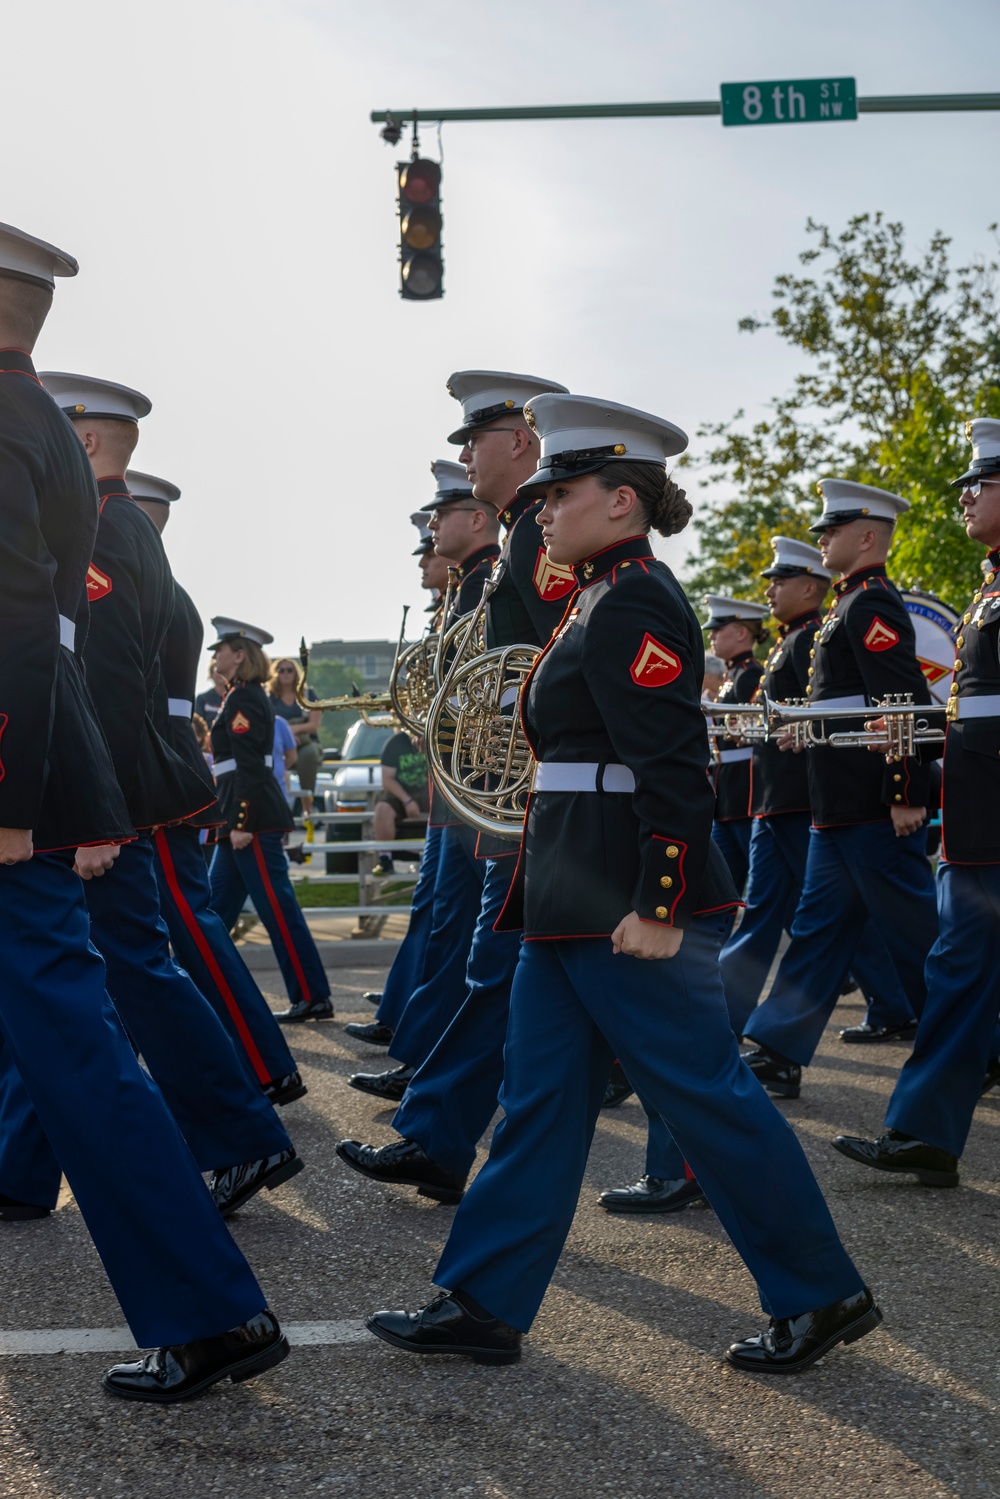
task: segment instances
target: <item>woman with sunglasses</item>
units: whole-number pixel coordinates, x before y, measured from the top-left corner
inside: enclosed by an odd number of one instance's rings
[[[765,1373],[790,1373],[876,1328],[882,1316],[844,1249],[796,1137],[741,1059],[729,1023],[717,959],[739,901],[723,858],[711,838],[713,808],[706,724],[699,704],[704,664],[700,625],[671,571],[654,557],[647,532],[670,535],[684,528],[692,509],[666,473],[666,459],[685,449],[687,437],[671,423],[622,406],[579,396],[545,394],[524,408],[541,438],[540,467],[522,493],[546,498],[537,518],[549,560],[573,567],[578,582],[560,626],[540,656],[521,693],[522,720],[538,765],[514,881],[498,925],[525,932],[512,992],[501,1103],[506,1116],[495,1132],[488,1161],[462,1200],[434,1279],[445,1290],[418,1313],[378,1312],[367,1323],[375,1335],[410,1352],[460,1354],[485,1363],[512,1363],[537,1312],[570,1228],[612,1059],[617,1056],[642,1097],[661,1114],[757,1285],[770,1328],[730,1347],[727,1358],[738,1367]]]
[[[275,662],[267,685],[274,714],[286,720],[295,737],[297,753],[295,768],[299,782],[303,817],[309,817],[313,808],[317,775],[323,759],[323,752],[319,737],[321,715],[318,711],[304,712],[296,696],[303,676],[299,664],[291,658],[281,657]],[[305,696],[311,700],[317,699],[314,690],[307,686]]]
[[[212,622],[219,635],[213,646],[213,673],[223,700],[210,732],[219,806],[227,825],[221,832],[211,866],[212,906],[230,929],[235,923],[248,892],[268,933],[292,1003],[275,1017],[282,1023],[332,1019],[334,1013],[324,967],[291,885],[282,838],[294,825],[283,794],[273,773],[274,718],[270,697],[263,685],[270,678],[270,664],[263,648],[273,637],[257,627],[233,620],[216,618]]]

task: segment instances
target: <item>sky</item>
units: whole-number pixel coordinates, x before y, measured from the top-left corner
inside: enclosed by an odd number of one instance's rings
[[[394,151],[367,119],[371,110],[718,98],[721,82],[854,75],[859,94],[995,91],[1000,8],[990,0],[841,0],[834,6],[791,0],[538,0],[532,7],[446,0],[173,0],[165,7],[122,0],[0,0],[8,129],[0,178],[0,219],[53,242],[79,258],[80,276],[63,282],[36,351],[36,366],[120,380],[152,399],[133,464],[181,486],[165,540],[175,573],[202,610],[263,624],[286,652],[300,639],[396,637],[403,604],[421,604],[409,514],[433,493],[429,462],[458,454],[445,442],[459,410],[444,388],[453,369],[491,368],[536,374],[667,417],[690,434],[743,408],[751,420],[791,381],[799,359],[770,333],[739,334],[741,316],[767,315],[774,276],[795,268],[809,216],[839,228],[853,213],[880,210],[904,223],[915,248],[941,227],[953,236],[956,258],[990,251],[1000,114],[863,115],[857,122],[725,129],[717,118],[446,124],[442,131],[446,297],[430,304],[399,300],[394,162],[409,153],[408,134]],[[672,565],[683,567],[684,537],[655,544]],[[437,158],[438,130],[426,126],[421,145]],[[709,492],[688,485],[697,506]]]

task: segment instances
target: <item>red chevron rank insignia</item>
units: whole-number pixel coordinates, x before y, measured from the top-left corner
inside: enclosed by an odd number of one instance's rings
[[[239,710],[232,720],[230,726],[232,732],[238,734],[246,733],[251,727],[249,719]]]
[[[87,595],[90,604],[111,593],[113,585],[111,579],[92,563],[88,569],[86,580]]]
[[[540,546],[533,576],[533,582],[539,597],[545,601],[556,601],[568,595],[576,586],[576,578],[571,568],[553,563],[549,560],[544,548]]]
[[[869,651],[876,652],[886,651],[899,642],[899,634],[876,616],[864,637],[864,645]]]
[[[925,678],[929,684],[934,685],[951,672],[952,668],[951,664],[945,665],[918,656],[917,661]]]
[[[682,672],[682,664],[679,658],[656,640],[647,632],[644,637],[641,647],[630,669],[631,677],[637,685],[648,688],[662,687],[674,681]]]

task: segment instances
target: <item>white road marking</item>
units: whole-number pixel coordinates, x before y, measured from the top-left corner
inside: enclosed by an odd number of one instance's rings
[[[112,1328],[81,1328],[38,1330],[0,1330],[0,1356],[37,1355],[51,1355],[65,1353],[132,1353],[136,1346],[129,1330],[124,1327]],[[283,1329],[292,1346],[335,1346],[367,1342],[369,1337],[361,1320],[334,1320],[283,1324]]]

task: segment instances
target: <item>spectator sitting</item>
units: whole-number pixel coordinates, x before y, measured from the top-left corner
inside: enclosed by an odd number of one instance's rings
[[[400,731],[390,738],[383,749],[381,759],[382,790],[374,808],[374,838],[380,842],[389,842],[399,837],[401,824],[407,820],[425,819],[429,808],[428,771],[426,757],[407,733]],[[394,868],[392,852],[382,851],[372,872],[376,875],[392,873]]]

